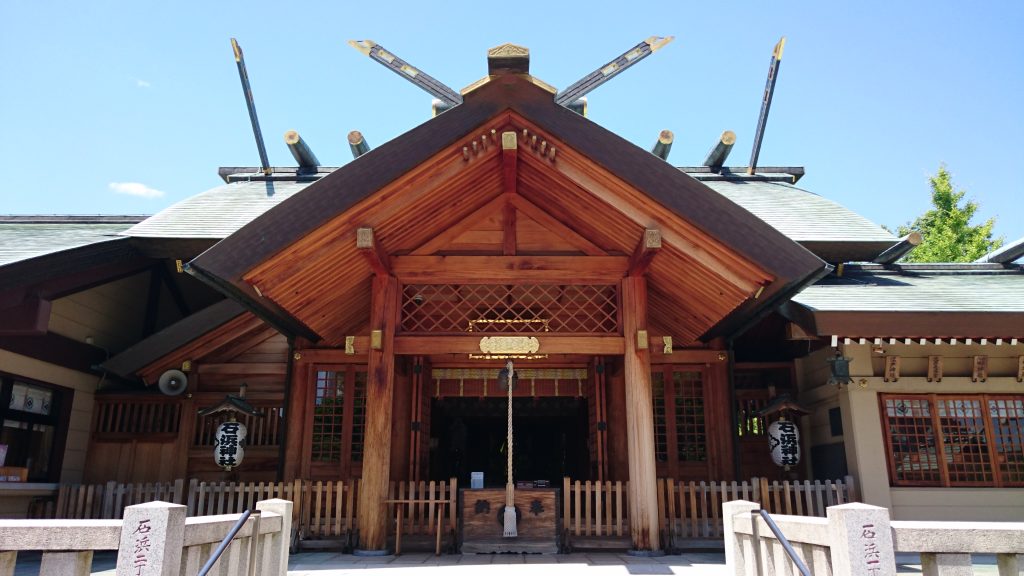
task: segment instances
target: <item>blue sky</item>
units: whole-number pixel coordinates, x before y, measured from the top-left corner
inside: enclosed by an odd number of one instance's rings
[[[281,138],[285,130],[297,129],[326,166],[350,161],[345,134],[359,128],[372,146],[381,144],[429,118],[430,97],[345,45],[348,39],[373,39],[457,90],[486,74],[485,50],[508,41],[530,47],[532,74],[561,89],[650,35],[675,35],[674,43],[590,94],[590,119],[647,148],[662,128],[674,130],[677,139],[669,161],[679,165],[698,165],[719,133],[730,128],[739,136],[729,164],[747,164],[772,45],[784,34],[788,40],[759,164],[807,167],[801,185],[890,227],[907,222],[929,207],[928,176],[946,162],[956,184],[981,204],[981,218],[997,217],[996,231],[1009,241],[1024,236],[1021,169],[1024,162],[1024,3],[910,2],[489,2],[403,3],[71,2],[5,0],[0,6],[0,154],[7,170],[0,187],[0,213],[150,213],[218,184],[216,167],[259,164],[228,39],[237,36],[244,52],[272,165],[294,164]]]

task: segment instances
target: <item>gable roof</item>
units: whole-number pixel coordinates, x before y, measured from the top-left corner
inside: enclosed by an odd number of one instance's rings
[[[751,298],[752,292],[729,306],[743,318],[785,293],[821,274],[827,266],[815,256],[733,202],[665,162],[590,121],[553,102],[552,93],[534,83],[527,75],[492,76],[490,81],[466,94],[464,103],[444,113],[328,175],[277,205],[190,262],[190,270],[236,298],[246,300],[270,320],[291,324],[294,333],[319,340],[320,334],[276,304],[273,298],[259,297],[244,277],[257,267],[446,150],[458,150],[463,140],[517,118],[533,132],[561,145],[556,163],[569,161],[569,152],[607,171],[616,182],[642,195],[655,211],[690,227],[688,234],[709,238],[755,268],[768,275],[762,300]],[[482,187],[500,191],[500,169],[477,174],[485,180],[472,193],[483,194]],[[676,247],[679,258],[707,256],[690,244]],[[704,269],[711,274],[700,277],[707,290],[717,282],[715,276],[733,263],[720,270]],[[723,318],[692,318],[694,325],[710,326]],[[537,166],[525,162],[531,177],[540,178]],[[347,262],[334,258],[333,265],[346,270]],[[700,276],[702,269],[694,268],[685,273]],[[577,184],[561,182],[564,191]],[[600,211],[586,216],[600,217]],[[642,233],[642,224],[635,232]]]

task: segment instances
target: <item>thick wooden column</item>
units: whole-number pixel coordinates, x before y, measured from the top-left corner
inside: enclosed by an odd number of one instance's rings
[[[371,331],[381,330],[379,348],[372,347],[375,339],[371,334],[371,349],[368,356],[365,445],[357,515],[359,534],[358,549],[364,551],[383,551],[386,547],[386,508],[382,502],[387,499],[391,456],[392,412],[394,389],[394,337],[397,324],[399,289],[395,276],[374,276],[370,325]]]
[[[641,330],[646,337],[647,321],[647,283],[644,277],[628,276],[622,280],[621,296],[625,345],[624,363],[626,418],[626,430],[628,449],[629,487],[629,511],[633,551],[655,551],[660,549],[657,497],[650,350],[641,348]]]

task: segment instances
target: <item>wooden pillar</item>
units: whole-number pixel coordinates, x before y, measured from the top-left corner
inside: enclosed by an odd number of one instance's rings
[[[633,551],[658,551],[660,547],[657,499],[650,351],[641,342],[646,341],[647,317],[647,283],[644,277],[628,276],[622,280],[621,292],[625,346],[624,363],[626,416],[629,475],[629,511]]]
[[[371,334],[371,348],[368,359],[365,447],[357,513],[359,536],[358,549],[364,551],[383,551],[386,547],[386,509],[382,502],[388,497],[388,489],[391,455],[392,416],[395,362],[394,353],[394,337],[397,324],[399,291],[397,279],[392,276],[376,275],[373,281],[370,326],[371,331],[381,330],[379,348],[374,348],[375,337]]]
[[[291,377],[286,393],[288,397],[288,406],[285,416],[287,429],[283,476],[284,481],[290,481],[303,477],[308,478],[309,470],[309,455],[307,448],[311,443],[305,438],[309,427],[306,423],[306,414],[310,400],[308,390],[310,383],[310,370],[309,365],[301,360],[302,352],[296,349],[289,360],[292,364]]]

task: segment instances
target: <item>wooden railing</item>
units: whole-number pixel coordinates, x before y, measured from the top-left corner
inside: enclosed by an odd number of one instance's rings
[[[1024,523],[996,522],[926,522],[890,521],[888,509],[857,503],[828,507],[825,518],[772,514],[771,518],[791,545],[795,554],[815,576],[896,575],[895,553],[919,553],[923,574],[938,576],[972,574],[971,554],[995,554],[999,576],[1017,576],[1024,568]],[[751,576],[795,573],[793,560],[783,551],[783,546],[758,514],[759,504],[746,501],[732,501],[723,506],[726,560],[730,573]]]
[[[449,502],[442,512],[442,530],[453,535],[457,528],[457,505],[458,483],[454,477],[447,481],[391,482],[388,500],[405,500],[421,502],[414,504],[405,504],[399,507],[405,509],[402,525],[402,533],[406,535],[436,535],[436,507],[431,501],[443,500]],[[390,505],[388,510],[389,518],[396,519],[395,505]]]
[[[629,483],[620,481],[573,481],[567,477],[563,479],[563,529],[570,538],[589,537],[629,537],[628,511],[627,496]]]
[[[90,573],[93,555],[96,550],[118,550],[117,574],[151,573],[172,574],[195,574],[210,555],[212,549],[240,519],[239,514],[186,518],[184,506],[153,502],[131,506],[125,510],[123,520],[0,520],[0,576],[12,575],[19,551],[41,551],[40,576],[76,576]],[[260,513],[249,518],[213,568],[213,573],[234,576],[248,575],[250,566],[258,566],[260,575],[284,576],[287,572],[289,535],[293,506],[290,501],[266,500],[255,504]]]
[[[181,414],[181,402],[168,402],[166,397],[160,396],[144,399],[136,397],[111,397],[97,396],[93,431],[96,438],[102,440],[109,440],[144,437],[151,439],[171,440],[178,434]]]
[[[340,481],[313,481],[299,480],[277,483],[252,482],[246,483],[185,481],[181,479],[164,483],[124,484],[113,482],[91,485],[61,485],[55,505],[37,507],[36,518],[79,519],[120,519],[124,507],[156,500],[185,505],[188,516],[203,516],[240,513],[251,508],[260,500],[275,498],[294,501],[293,527],[299,540],[308,542],[331,540],[331,545],[347,548],[355,544],[358,480]],[[389,499],[420,500],[447,500],[442,523],[446,534],[454,534],[456,527],[457,480],[453,478],[447,481],[413,482],[406,481],[390,482]],[[436,517],[434,504],[403,506],[403,535],[436,535],[436,524],[428,520]],[[389,506],[389,521],[395,521],[395,510]]]
[[[848,476],[842,480],[790,482],[770,481],[764,478],[754,478],[749,481],[712,481],[690,482],[667,479],[657,479],[657,496],[663,545],[670,549],[685,545],[686,541],[723,538],[724,528],[720,513],[722,503],[734,500],[754,500],[770,512],[803,516],[824,516],[828,506],[849,502],[855,499],[853,480]],[[629,515],[626,494],[629,482],[583,482],[565,477],[563,481],[563,525],[566,536],[571,540],[617,537],[629,538]]]

